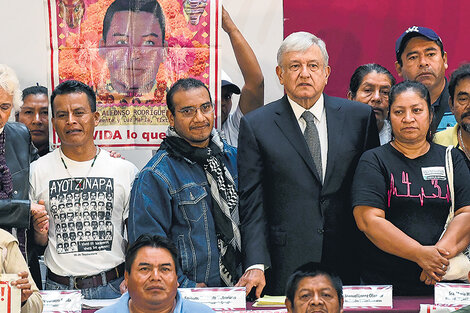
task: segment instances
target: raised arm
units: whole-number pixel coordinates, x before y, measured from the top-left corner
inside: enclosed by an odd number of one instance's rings
[[[244,85],[241,90],[240,100],[238,104],[243,114],[247,114],[249,112],[262,106],[264,102],[264,78],[260,67],[256,57],[253,51],[237,27],[224,7],[222,7],[222,27],[229,36],[236,59],[244,79]]]

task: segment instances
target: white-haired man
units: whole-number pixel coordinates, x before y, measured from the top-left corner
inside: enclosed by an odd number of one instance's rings
[[[22,298],[28,299],[25,294],[32,290],[36,290],[41,281],[36,247],[33,238],[36,232],[26,230],[32,226],[39,233],[47,233],[48,225],[47,213],[43,204],[39,204],[28,200],[29,184],[29,172],[30,162],[38,158],[36,149],[32,143],[30,134],[25,125],[8,121],[12,111],[17,111],[21,106],[21,92],[18,79],[13,69],[6,65],[0,63],[0,197],[0,228],[4,229],[13,234],[15,238],[4,241],[5,245],[17,240],[19,249],[27,261],[36,285],[26,272],[21,278],[30,282],[31,286],[28,291],[22,289]],[[25,311],[39,312],[42,305],[33,300],[33,304],[24,302],[23,307]],[[6,251],[8,247],[0,245],[0,250]]]
[[[331,265],[347,283],[356,283],[358,277],[354,262],[354,241],[356,232],[351,209],[350,194],[351,181],[360,155],[366,150],[380,145],[374,114],[368,105],[343,99],[327,96],[323,91],[331,71],[325,44],[322,40],[307,32],[298,32],[290,35],[284,40],[278,52],[276,72],[280,82],[284,87],[287,95],[247,115],[241,119],[238,156],[241,230],[244,255],[244,267],[253,269],[245,272],[239,284],[247,286],[247,292],[254,286],[258,297],[264,286],[264,276],[262,270],[251,266],[267,266],[267,293],[275,295],[282,295],[287,279],[296,267],[309,262],[318,262]]]

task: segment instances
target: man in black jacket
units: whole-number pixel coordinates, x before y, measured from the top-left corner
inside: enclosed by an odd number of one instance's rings
[[[21,93],[18,80],[13,70],[6,65],[0,64],[0,227],[16,235],[20,249],[28,263],[34,279],[38,287],[42,286],[36,249],[33,245],[34,232],[26,231],[31,225],[39,232],[47,232],[48,226],[48,218],[44,205],[28,201],[29,191],[29,166],[32,161],[38,158],[37,151],[32,143],[29,131],[23,124],[7,122],[13,109],[18,110],[21,103]]]

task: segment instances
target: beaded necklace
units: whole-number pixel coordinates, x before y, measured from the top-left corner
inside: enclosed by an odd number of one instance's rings
[[[68,174],[78,186],[79,188],[83,188],[83,184],[90,173],[100,152],[101,151],[99,147],[96,147],[97,152],[96,153],[94,157],[90,167],[86,175],[82,179],[76,178],[71,175],[63,157],[63,153],[61,149],[60,147],[59,149],[60,153],[60,157],[65,169],[66,170]]]

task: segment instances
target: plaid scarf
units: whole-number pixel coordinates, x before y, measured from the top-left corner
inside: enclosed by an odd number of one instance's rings
[[[217,131],[213,130],[211,134],[211,139],[208,146],[204,148],[193,147],[185,140],[180,137],[173,129],[169,128],[168,135],[162,143],[160,148],[166,150],[170,156],[181,159],[185,158],[199,165],[204,169],[208,183],[210,187],[212,202],[211,211],[214,221],[217,238],[220,257],[219,262],[220,277],[227,286],[231,286],[235,285],[241,275],[242,264],[241,263],[241,238],[239,228],[239,222],[238,199],[237,189],[230,173],[224,165],[222,161],[223,157],[223,143]]]

